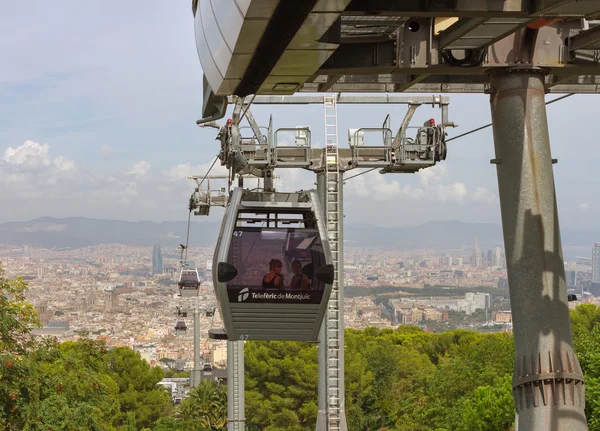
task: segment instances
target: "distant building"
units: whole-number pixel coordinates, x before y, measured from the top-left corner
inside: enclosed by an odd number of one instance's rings
[[[570,271],[565,271],[566,283],[567,287],[575,287],[577,284],[577,271],[573,270],[568,270]]]
[[[113,288],[106,290],[105,289],[104,308],[107,313],[108,312],[114,311],[118,309],[118,295],[115,289]]]
[[[35,309],[38,313],[40,322],[42,325],[46,325],[50,320],[52,317],[52,313],[48,311],[47,306],[48,305],[44,302],[35,306]]]
[[[502,261],[502,250],[500,247],[496,247],[494,250],[493,266],[496,268],[504,267],[503,266]]]
[[[155,365],[157,360],[157,347],[154,345],[134,345],[133,350],[139,353],[142,359],[143,359],[151,365]]]
[[[35,335],[64,335],[70,331],[70,326],[68,321],[60,321],[50,320],[41,328],[34,328],[31,332]]]
[[[222,367],[227,364],[227,344],[221,345],[213,345],[211,353],[211,363],[213,367],[221,366]]]
[[[156,244],[154,246],[152,260],[153,270],[153,274],[162,274],[163,270],[163,260],[162,253],[160,245]]]
[[[481,265],[481,254],[478,242],[478,237],[476,236],[475,235],[474,242],[471,258],[471,266],[476,267],[480,267]]]
[[[490,307],[491,298],[489,293],[483,293],[475,292],[477,293],[470,292],[465,293],[465,299],[471,307],[471,313],[478,309],[484,309]]]
[[[422,310],[416,308],[412,310],[412,322],[416,323],[422,321],[424,316],[422,315],[424,314]]]
[[[493,314],[493,319],[494,323],[512,323],[512,316],[511,311],[494,311]]]
[[[443,319],[442,312],[441,312],[437,310],[430,309],[426,309],[423,313],[423,319],[429,321],[442,321]]]
[[[165,378],[157,383],[162,386],[163,386],[169,390],[174,404],[178,404],[182,402],[187,397],[189,393],[192,389],[189,378]]]
[[[600,243],[595,243],[592,252],[592,283],[600,283]]]

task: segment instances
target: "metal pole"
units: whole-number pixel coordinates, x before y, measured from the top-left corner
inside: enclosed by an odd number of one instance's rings
[[[337,309],[332,310],[332,303],[330,303],[321,328],[319,337],[320,341],[318,356],[318,411],[316,431],[346,431],[347,427],[345,411],[345,391],[344,378],[345,374],[344,359],[344,325],[343,252],[343,172],[336,173],[335,186],[326,178],[333,173],[324,171],[317,174],[317,188],[325,214],[331,202],[328,202],[328,193],[336,191],[337,197],[336,207],[337,216],[334,225],[338,227],[336,232],[330,232],[337,240],[337,262],[336,275],[338,295],[337,304]],[[329,331],[334,331],[337,325],[337,333],[332,337]],[[332,225],[331,220],[328,219],[328,228]],[[330,315],[333,321],[329,324]],[[336,190],[329,190],[330,186]]]
[[[584,412],[585,397],[582,371],[574,353],[567,298],[563,260],[544,97],[544,75],[537,70],[507,70],[491,75],[491,108],[496,158],[497,171],[514,333],[516,356],[513,381],[513,393],[516,410],[516,431],[579,431],[588,429]]]
[[[244,341],[227,341],[227,351],[228,359],[227,363],[228,379],[227,384],[228,390],[227,394],[228,406],[228,431],[245,431],[245,424],[244,373]]]
[[[327,355],[327,313],[325,313],[319,334],[318,357],[318,413],[317,418],[316,431],[327,431]],[[321,203],[321,207],[323,211],[322,217],[325,217],[326,199],[326,176],[324,171],[317,172],[317,190]]]
[[[344,185],[343,172],[340,172],[338,179],[338,207],[339,211],[338,228],[338,239],[339,249],[338,254],[339,264],[337,277],[339,289],[339,302],[340,306],[338,323],[339,357],[339,388],[340,424],[339,431],[347,431],[347,427],[345,409],[345,331],[344,318],[344,237],[343,233],[344,229],[343,192]]]
[[[197,387],[200,383],[200,336],[199,313],[197,305],[194,311],[194,366],[191,377],[191,384],[193,388]]]

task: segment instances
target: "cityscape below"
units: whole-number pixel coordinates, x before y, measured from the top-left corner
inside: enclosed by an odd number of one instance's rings
[[[208,339],[208,329],[223,328],[211,282],[213,246],[189,247],[187,264],[198,269],[201,281],[198,298],[179,298],[176,287],[181,265],[180,250],[173,246],[136,246],[117,244],[106,244],[77,248],[46,248],[0,243],[0,259],[8,277],[20,276],[30,285],[26,296],[38,312],[43,326],[33,331],[39,335],[52,335],[63,341],[86,337],[104,340],[108,346],[130,346],[152,365],[184,371],[193,369],[193,312],[196,307],[200,310],[201,355],[205,364],[203,373],[214,378],[224,378],[227,361],[226,341]],[[456,250],[418,249],[392,251],[383,247],[362,247],[355,243],[345,245],[344,278],[345,292],[344,315],[346,328],[394,328],[400,325],[417,325],[427,331],[438,332],[460,328],[489,332],[513,330],[503,246],[482,250],[475,236],[472,246]],[[571,307],[582,302],[600,304],[600,242],[592,245],[591,256],[564,262],[568,292],[577,295],[578,301],[569,303]],[[181,393],[173,389],[174,402],[181,399]],[[164,383],[176,386],[178,379]]]

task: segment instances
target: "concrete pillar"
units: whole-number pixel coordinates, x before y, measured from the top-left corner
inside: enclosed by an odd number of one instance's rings
[[[516,431],[579,431],[588,429],[584,412],[585,396],[582,370],[574,353],[567,298],[565,276],[546,114],[544,76],[538,69],[498,71],[491,75],[491,108],[496,159],[491,162],[496,164],[512,313],[516,357],[513,381],[513,392],[516,409]]]

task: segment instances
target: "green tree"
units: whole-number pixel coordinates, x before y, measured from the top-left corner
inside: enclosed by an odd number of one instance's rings
[[[469,399],[464,402],[462,409],[462,423],[459,430],[464,431],[511,431],[514,425],[515,413],[514,401],[512,393],[512,375],[506,374],[502,379],[498,379],[493,386],[482,386],[478,387]]]
[[[462,405],[480,386],[493,386],[497,379],[512,373],[514,360],[514,349],[511,334],[480,334],[468,331],[459,330],[444,334],[440,334],[440,338],[453,340],[445,354],[439,360],[439,364],[436,370],[427,376],[425,383],[425,395],[430,401],[423,410],[423,423],[436,428],[458,429],[462,422],[463,412],[458,406]]]
[[[176,416],[182,421],[187,422],[194,422],[200,427],[211,430],[221,430],[226,428],[227,422],[227,392],[226,387],[216,384],[209,380],[202,380],[198,386],[191,391],[189,395],[180,405]]]
[[[582,368],[585,379],[586,403],[585,411],[588,422],[589,431],[600,431],[600,307],[592,304],[581,304],[571,311],[571,320],[574,342],[574,348]]]
[[[246,413],[248,429],[273,430],[302,430],[308,426],[314,426],[318,410],[317,403],[317,347],[308,343],[275,341],[269,342],[253,341],[245,344],[246,396]]]
[[[102,344],[87,340],[58,344],[54,338],[39,343],[36,349],[9,366],[5,362],[0,387],[2,391],[8,390],[8,397],[0,396],[4,402],[2,410],[3,429],[31,431],[38,430],[61,430],[72,431],[84,429],[114,431],[112,423],[119,410],[119,404],[116,398],[118,390],[117,385],[105,372],[102,359]]]
[[[0,355],[5,354],[23,354],[34,345],[31,335],[32,328],[40,326],[37,313],[31,304],[25,300],[25,292],[27,288],[27,284],[21,277],[13,278],[7,278],[0,262]]]
[[[127,429],[128,424],[140,428],[148,427],[161,417],[169,413],[171,402],[169,394],[156,384],[163,378],[163,373],[160,367],[152,367],[140,357],[138,353],[126,347],[117,347],[105,353],[106,366],[109,374],[118,386],[118,394],[117,398],[120,404],[121,414],[116,422],[123,430]]]

